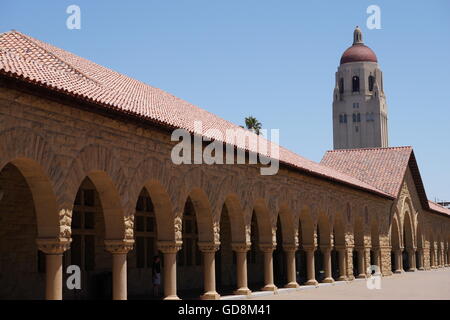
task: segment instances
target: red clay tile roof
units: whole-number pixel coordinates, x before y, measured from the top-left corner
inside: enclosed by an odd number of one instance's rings
[[[393,196],[397,197],[404,179],[405,171],[408,165],[412,150],[412,147],[400,147],[396,148],[353,149],[334,150],[326,152],[320,163],[347,174],[376,187]]]
[[[0,74],[21,80],[86,101],[93,103],[107,109],[112,110],[136,117],[143,120],[164,125],[169,128],[183,128],[194,134],[194,121],[203,121],[203,131],[210,129],[219,129],[223,134],[226,129],[245,130],[234,124],[163,91],[99,65],[68,52],[15,31],[0,34]],[[281,163],[308,173],[355,187],[386,197],[392,197],[374,187],[355,178],[304,158],[284,148],[280,147],[279,159]],[[253,147],[245,143],[245,145],[236,144],[236,147],[255,152]],[[219,135],[205,135],[223,142]],[[266,155],[270,156],[270,146]]]
[[[436,205],[431,206],[427,198],[412,147],[407,146],[405,147],[377,148],[355,149],[346,149],[327,151],[320,163],[346,174],[350,175],[375,187],[391,195],[392,197],[397,198],[404,180],[406,169],[410,168],[421,203],[424,209],[430,210],[450,215],[450,210],[443,207],[437,208]]]
[[[450,209],[448,209],[432,201],[428,201],[429,203],[430,209],[434,211],[439,212],[443,214],[449,215],[450,217]]]

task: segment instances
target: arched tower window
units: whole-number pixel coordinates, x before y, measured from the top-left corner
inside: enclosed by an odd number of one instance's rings
[[[371,75],[368,77],[369,91],[373,91],[374,83],[374,76]]]
[[[342,94],[344,93],[344,79],[342,78],[340,78],[339,83],[339,93]]]
[[[353,76],[352,81],[352,92],[359,92],[360,90],[360,86],[359,77],[357,76]]]

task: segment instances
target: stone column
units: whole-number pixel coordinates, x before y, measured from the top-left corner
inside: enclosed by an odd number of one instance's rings
[[[247,271],[247,253],[251,245],[246,243],[242,244],[232,244],[232,249],[236,254],[236,260],[237,282],[237,288],[234,292],[234,294],[239,295],[250,295],[252,291],[248,288]]]
[[[354,246],[352,245],[348,245],[346,249],[346,253],[347,269],[347,280],[351,280],[350,281],[355,279],[353,274],[353,270],[355,267],[353,264],[353,252]]]
[[[220,299],[220,295],[216,291],[215,266],[215,253],[219,248],[219,244],[215,243],[203,243],[199,242],[198,244],[199,248],[203,255],[204,284],[204,288],[205,292],[201,297],[202,300],[216,300]]]
[[[364,278],[366,277],[365,264],[365,249],[362,247],[357,247],[356,250],[357,254],[358,268],[358,273],[357,278]]]
[[[127,253],[133,248],[134,240],[130,239],[124,239],[122,240],[105,240],[105,250],[111,253],[113,262],[112,271],[113,285],[112,283],[113,291],[113,300],[127,300]]]
[[[395,269],[394,273],[395,273],[399,274],[403,272],[402,263],[402,249],[397,249],[394,251],[395,261]]]
[[[296,245],[284,245],[283,248],[285,252],[286,256],[287,270],[287,284],[284,286],[287,288],[297,288],[300,286],[299,285],[296,280],[296,267],[295,254],[298,248]]]
[[[331,255],[331,248],[328,246],[320,246],[320,248],[323,254],[323,259],[325,276],[324,280],[321,282],[326,283],[332,283],[335,281],[332,277]]]
[[[377,271],[376,269],[375,274],[381,274],[381,256],[380,251],[382,250],[378,247],[374,247],[372,248],[373,252],[374,259],[374,263],[377,267]]]
[[[418,270],[423,271],[421,270],[425,270],[424,267],[424,253],[423,248],[419,248],[417,249],[418,257],[418,261],[416,261],[416,263]]]
[[[407,249],[408,255],[409,267],[408,272],[414,272],[417,270],[416,267],[416,262],[415,255],[416,249],[414,248],[409,248]]]
[[[365,247],[364,250],[364,272],[366,276],[372,275],[371,274],[371,247]]]
[[[273,252],[276,248],[276,245],[270,244],[260,244],[260,248],[261,250],[264,254],[264,286],[262,289],[264,291],[276,291],[277,289],[278,288],[274,285],[273,264]]]
[[[304,245],[303,247],[306,253],[307,267],[307,279],[306,285],[312,285],[316,286],[318,283],[316,279],[315,278],[315,272],[314,253],[316,249],[317,248],[313,245]]]
[[[447,257],[446,255],[447,259],[446,266],[449,267],[450,265],[450,250],[448,247],[447,250]]]
[[[432,269],[437,268],[434,265],[434,249],[432,248],[430,248],[430,269]]]
[[[46,277],[45,300],[62,300],[63,292],[63,261],[62,257],[64,252],[70,248],[71,239],[48,239],[38,238],[36,241],[38,249],[45,253],[46,273]]]
[[[182,245],[182,241],[176,242],[171,242],[158,241],[158,249],[163,253],[164,265],[163,273],[164,289],[164,300],[179,300],[179,297],[177,295],[177,285],[176,262],[176,258],[177,252],[181,249]]]
[[[341,281],[345,281],[347,280],[346,271],[346,264],[345,257],[346,251],[345,246],[336,246],[336,250],[338,251],[339,269],[339,276],[338,280]]]

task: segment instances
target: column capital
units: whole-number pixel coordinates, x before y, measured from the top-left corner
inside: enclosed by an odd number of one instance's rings
[[[336,245],[334,246],[336,250],[340,251],[348,249],[347,248],[347,246],[345,245]]]
[[[212,253],[218,251],[220,246],[220,243],[214,242],[198,242],[198,246],[200,251],[204,253]]]
[[[70,248],[70,244],[72,240],[73,239],[67,238],[38,238],[37,237],[36,242],[38,249],[46,254],[55,255],[62,254],[67,250]]]
[[[134,241],[133,239],[121,239],[119,240],[106,240],[104,241],[105,245],[105,250],[113,254],[126,254],[131,250],[133,249]]]
[[[250,250],[251,246],[251,243],[231,243],[232,250],[236,252],[240,252],[244,253]]]
[[[162,252],[163,253],[177,253],[182,247],[182,241],[158,241],[157,244],[158,250]]]
[[[321,251],[325,251],[327,250],[331,251],[332,248],[331,245],[320,245],[319,247]]]
[[[302,246],[304,250],[305,251],[310,252],[310,251],[314,252],[317,249],[315,245],[311,244],[307,244],[305,245],[306,244],[302,245]]]
[[[265,253],[269,253],[273,252],[276,248],[276,244],[270,243],[261,243],[260,245],[259,243],[260,250],[264,252]]]
[[[283,250],[286,252],[296,252],[298,249],[298,245],[294,244],[283,244]]]

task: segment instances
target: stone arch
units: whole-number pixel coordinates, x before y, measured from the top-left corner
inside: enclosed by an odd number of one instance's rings
[[[247,239],[246,226],[244,213],[239,198],[236,194],[232,193],[225,197],[224,205],[226,206],[231,226],[231,239],[233,243],[248,243],[250,239]]]
[[[315,235],[315,227],[314,223],[309,206],[306,205],[301,208],[299,216],[299,238],[301,238],[300,244],[304,247],[307,246],[316,246]]]
[[[371,244],[372,248],[379,248],[380,246],[380,236],[379,238],[380,232],[380,228],[378,220],[376,216],[375,217],[371,219],[370,227],[371,233]]]
[[[16,158],[9,163],[13,165],[18,169],[25,179],[30,189],[32,195],[36,217],[38,233],[38,237],[45,238],[49,238],[70,237],[70,231],[69,234],[59,221],[65,218],[63,211],[59,217],[57,201],[51,181],[41,166],[33,160],[26,158]],[[67,221],[60,221],[65,223]]]
[[[166,189],[159,181],[155,180],[150,180],[144,184],[143,188],[147,191],[153,204],[156,221],[157,238],[159,242],[160,241],[174,242],[178,240],[177,238],[175,226],[176,226],[174,213],[173,212],[172,203],[169,195]],[[139,194],[132,198],[132,203],[136,203],[138,199]]]
[[[33,198],[36,214],[38,233],[38,237],[47,238],[70,237],[70,229],[66,227],[70,222],[67,217],[65,211],[60,209],[59,201],[60,189],[63,184],[61,182],[63,174],[61,167],[51,147],[42,136],[38,135],[28,128],[14,128],[0,132],[0,171],[9,163],[13,165],[21,172],[30,188]]]
[[[316,225],[317,225],[318,230],[320,230],[320,239],[318,239],[318,245],[331,247],[331,229],[329,220],[327,215],[323,212],[321,212],[318,217]]]
[[[403,226],[402,230],[403,236],[403,247],[410,249],[416,247],[415,243],[414,242],[414,229],[413,218],[412,213],[413,215],[412,207],[409,199],[405,199],[403,209],[404,210],[403,215]]]
[[[393,250],[397,250],[401,248],[402,248],[402,243],[401,241],[399,225],[397,215],[394,215],[394,217],[392,219],[390,231],[390,240],[391,246]]]
[[[64,203],[71,211],[79,187],[86,177],[92,181],[97,190],[102,206],[105,223],[105,240],[133,238],[133,224],[131,218],[124,213],[128,207],[127,186],[127,180],[119,160],[114,155],[108,148],[98,145],[88,145],[81,150],[71,164],[66,181],[67,190]]]
[[[334,245],[337,246],[343,246],[346,244],[345,237],[345,227],[343,215],[339,212],[337,212],[334,217],[333,226],[333,235]]]
[[[298,242],[295,225],[294,216],[292,210],[285,204],[280,206],[278,213],[278,217],[280,221],[282,232],[283,245],[296,245]]]
[[[266,203],[264,199],[257,199],[254,203],[253,209],[253,213],[256,217],[259,238],[258,240],[260,245],[270,244],[273,245],[274,243],[274,232],[273,234],[274,229],[272,225],[270,214],[269,210]]]
[[[134,174],[129,184],[129,193],[131,213],[133,212],[134,206],[134,200],[138,198],[143,186],[150,181],[154,181],[158,183],[159,187],[165,191],[168,195],[172,208],[173,215],[181,212],[184,204],[180,202],[188,195],[182,193],[183,186],[183,182],[181,178],[183,175],[179,167],[175,165],[169,160],[163,160],[153,157],[147,157],[139,163],[134,172]]]
[[[363,219],[361,216],[357,215],[358,216],[355,216],[353,225],[354,243],[355,247],[364,247],[365,226]]]
[[[199,242],[208,243],[219,243],[219,233],[214,224],[213,219],[211,207],[209,200],[205,192],[200,188],[193,188],[184,202],[186,203],[189,197],[194,207],[195,212],[196,216],[196,221],[198,228],[198,236]]]

